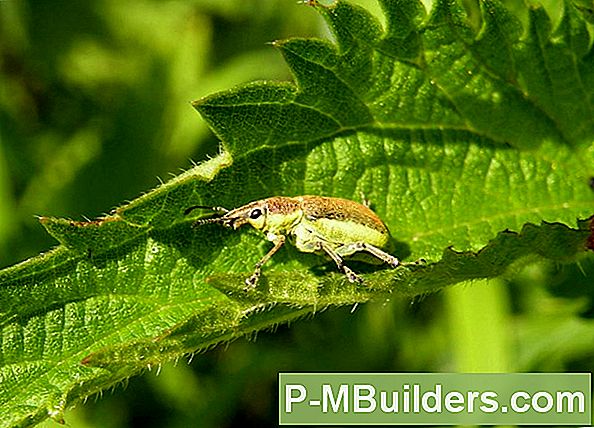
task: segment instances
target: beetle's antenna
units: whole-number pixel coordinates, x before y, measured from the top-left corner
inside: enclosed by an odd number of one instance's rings
[[[197,209],[205,209],[213,211],[217,213],[227,214],[230,210],[226,209],[227,208],[216,206],[218,207],[205,206],[199,205],[195,205],[188,208],[184,211],[184,215],[187,215],[193,211]]]
[[[221,223],[226,219],[224,219],[221,217],[214,217],[216,218],[200,219],[196,220],[193,224],[193,226],[197,226],[206,224],[217,223]]]

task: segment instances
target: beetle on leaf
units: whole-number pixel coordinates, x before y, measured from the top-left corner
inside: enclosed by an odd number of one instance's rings
[[[185,215],[197,208],[208,209],[223,214],[219,217],[196,220],[195,225],[214,223],[236,229],[247,223],[257,230],[261,230],[274,245],[272,249],[256,263],[254,273],[245,281],[248,288],[254,288],[260,278],[262,266],[289,240],[299,251],[309,253],[323,253],[330,257],[351,282],[363,282],[362,278],[344,264],[343,258],[353,258],[372,263],[379,261],[394,267],[399,266],[399,259],[384,251],[389,245],[390,235],[386,226],[372,210],[366,206],[346,199],[317,196],[302,196],[292,197],[276,196],[252,202],[232,210],[219,207],[192,206],[185,211]]]

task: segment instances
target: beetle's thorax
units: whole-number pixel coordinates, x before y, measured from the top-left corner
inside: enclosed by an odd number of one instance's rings
[[[268,234],[279,235],[288,235],[301,220],[303,213],[301,203],[297,198],[287,197],[272,197],[265,200],[267,208],[266,224],[262,230]]]

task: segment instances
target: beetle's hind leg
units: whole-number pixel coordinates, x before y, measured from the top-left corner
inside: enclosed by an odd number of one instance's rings
[[[347,277],[350,282],[355,283],[353,282],[363,283],[363,279],[349,268],[350,267],[345,266],[342,257],[330,246],[324,242],[320,242],[316,245],[322,250],[334,261],[337,266]]]
[[[366,252],[389,265],[393,268],[397,267],[400,263],[397,258],[382,250],[370,244],[363,242],[354,242],[356,243],[347,244],[340,246],[337,250],[338,255],[342,257],[347,257],[352,255],[358,252]]]

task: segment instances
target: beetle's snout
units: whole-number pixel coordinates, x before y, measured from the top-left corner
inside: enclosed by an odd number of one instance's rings
[[[232,217],[228,218],[222,217],[220,220],[221,224],[226,227],[229,228],[237,229],[240,225],[237,221],[238,220],[236,217]]]
[[[224,227],[231,228],[235,230],[242,226],[243,224],[247,223],[246,219],[240,216],[234,215],[232,216],[227,215],[220,217],[217,219],[219,223],[223,225]]]

